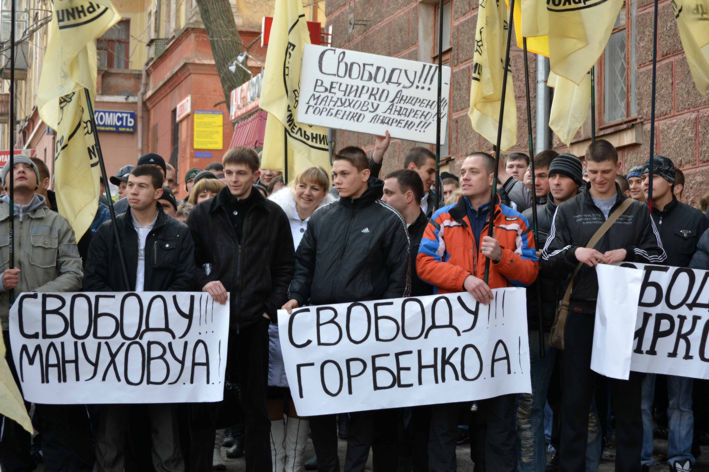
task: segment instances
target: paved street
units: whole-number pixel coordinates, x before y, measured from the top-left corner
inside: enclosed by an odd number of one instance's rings
[[[474,466],[469,457],[469,449],[467,445],[457,447],[458,467],[459,472],[467,472],[474,471]],[[709,472],[709,446],[702,446],[702,455],[699,457],[695,466],[695,472]],[[602,462],[598,472],[614,472],[614,467],[613,460],[614,454],[614,450],[604,451]],[[227,470],[230,472],[240,472],[245,471],[245,467],[243,458],[238,459],[227,460]],[[660,460],[667,450],[667,442],[663,440],[655,440],[655,446],[656,460]],[[656,465],[651,468],[651,472],[667,472],[667,466],[664,462]],[[346,441],[339,440],[340,459],[343,464],[346,447]],[[309,442],[305,457],[309,457],[312,453],[312,443]],[[371,467],[371,455],[369,467]]]

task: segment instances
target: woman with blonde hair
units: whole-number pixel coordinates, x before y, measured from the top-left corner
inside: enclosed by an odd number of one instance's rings
[[[271,422],[272,462],[274,472],[299,472],[304,470],[303,461],[303,453],[308,437],[308,420],[298,416],[290,396],[279,342],[278,327],[275,323],[269,326],[269,361],[268,384],[269,388],[268,411]],[[333,197],[328,194],[330,183],[328,174],[322,167],[310,167],[297,176],[292,185],[274,192],[269,198],[282,208],[289,220],[294,244],[296,250],[305,232],[309,220],[316,209],[333,201]]]
[[[196,205],[202,202],[210,199],[217,195],[226,185],[220,180],[213,178],[202,178],[196,183],[194,185],[191,190],[187,201],[193,205]]]

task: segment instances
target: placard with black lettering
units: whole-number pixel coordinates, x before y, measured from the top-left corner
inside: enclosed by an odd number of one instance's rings
[[[177,403],[190,402],[215,402],[222,401],[229,327],[229,303],[217,304],[206,292],[117,292],[43,293],[28,292],[20,294],[10,310],[9,330],[13,357],[24,398],[31,402],[47,404]]]
[[[355,51],[307,44],[305,47],[301,72],[298,122],[383,136],[388,130],[392,137],[432,144],[436,143],[437,122],[437,111],[438,66],[433,64]],[[441,66],[441,142],[445,144],[449,109],[450,66]]]
[[[298,414],[305,416],[485,399],[511,393],[529,393],[531,389],[526,314],[526,293],[524,288],[493,289],[494,301],[489,305],[478,304],[469,293],[462,293],[295,308],[291,315],[279,310],[279,333],[289,386]]]
[[[701,379],[709,379],[709,271],[680,267],[623,262],[620,267],[608,266],[602,278],[599,272],[599,300],[613,291],[607,287],[639,285],[639,296],[635,296],[635,322],[629,327],[622,320],[622,313],[610,308],[596,314],[596,323],[606,323],[606,331],[614,331],[632,341],[625,348],[618,344],[616,356],[608,356],[609,362],[628,355],[627,349],[632,349],[629,371],[680,376]],[[599,362],[594,370],[605,375],[607,371],[612,373],[615,369]],[[641,276],[629,280],[623,268],[637,269]]]

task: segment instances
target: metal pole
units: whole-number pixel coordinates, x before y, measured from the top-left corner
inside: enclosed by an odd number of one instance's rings
[[[104,182],[105,192],[107,198],[110,215],[120,263],[123,281],[126,290],[131,290],[126,264],[118,231],[115,212],[110,192],[110,188],[100,143],[96,126],[93,108],[89,91],[87,88],[84,88],[85,95],[95,141],[101,174]]]
[[[551,98],[551,90],[547,85],[549,70],[549,59],[541,55],[537,55],[536,64],[536,127],[535,154],[550,148],[552,143],[551,136],[551,131],[549,127],[549,121]]]
[[[284,129],[284,184],[287,185],[288,183],[288,147],[287,134],[285,131],[285,127]]]
[[[532,213],[532,226],[535,244],[535,249],[539,247],[538,219],[537,210],[536,188],[534,156],[534,148],[531,106],[531,96],[529,84],[528,52],[527,45],[527,38],[523,37],[524,64],[527,118],[528,140],[530,162]],[[535,283],[535,299],[537,307],[538,331],[538,344],[539,354],[542,359],[545,355],[544,342],[542,307],[541,288],[540,283]]]
[[[510,65],[510,49],[514,6],[515,0],[510,0],[509,5],[509,19],[507,25],[507,39],[504,66],[501,101],[498,123],[498,129],[495,150],[495,160],[494,175],[491,192],[490,211],[488,226],[488,236],[492,237],[493,233],[495,201],[497,194],[497,189],[499,170],[499,164],[501,147],[502,131],[504,116],[505,99],[506,95],[508,72]],[[487,285],[489,279],[490,259],[486,258],[484,274],[484,281]]]
[[[650,211],[652,211],[653,187],[653,177],[655,142],[655,127],[656,105],[656,78],[657,56],[658,30],[658,0],[654,0],[654,18],[653,41],[652,79],[651,90],[651,120],[650,135],[649,154],[648,177],[648,196],[647,201]]]
[[[591,137],[593,143],[596,139],[596,111],[595,88],[595,66],[592,66],[590,70],[591,80]]]
[[[438,76],[437,89],[437,102],[436,157],[435,178],[436,194],[436,198],[434,202],[429,201],[429,205],[433,205],[433,209],[438,209],[442,193],[440,177],[440,160],[441,138],[441,111],[442,89],[442,60],[443,20],[443,16],[444,0],[440,0],[438,11],[439,20],[438,29],[438,63],[437,72]],[[430,201],[430,193],[429,198]]]
[[[13,269],[15,265],[14,240],[15,233],[14,216],[14,159],[15,137],[15,36],[16,8],[15,1],[11,0],[10,55],[10,76],[9,93],[10,97],[9,112],[9,157],[7,165],[9,166],[9,188],[7,188],[9,199],[9,256],[8,267]],[[14,303],[14,290],[11,290],[9,294],[10,303]]]

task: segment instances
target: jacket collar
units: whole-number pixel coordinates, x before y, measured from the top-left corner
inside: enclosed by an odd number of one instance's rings
[[[30,218],[43,218],[49,210],[46,204],[45,198],[39,194],[34,194],[32,201],[30,203],[30,209],[24,214]],[[0,205],[0,221],[6,221],[9,217],[9,212],[10,208],[9,203],[9,198],[5,194],[2,201],[3,205]],[[16,212],[14,216],[18,216]]]
[[[209,202],[209,213],[212,214],[216,212],[220,208],[226,208],[228,205],[227,199],[231,197],[228,187],[224,187],[215,198],[212,198]],[[258,207],[265,208],[266,198],[254,187],[252,187],[252,192],[248,198],[254,198],[253,207]]]
[[[679,203],[675,196],[673,194],[673,197],[671,201],[661,210],[657,209],[653,204],[653,206],[652,210],[653,214],[657,214],[661,216],[665,216],[672,212],[679,204]]]
[[[158,213],[153,227],[153,231],[165,225],[169,217],[165,214],[160,205],[156,203]],[[118,215],[116,219],[123,219],[123,224],[128,228],[133,229],[133,222],[132,211],[130,207],[122,215]]]
[[[583,199],[585,205],[589,205],[593,207],[597,207],[593,201],[590,190],[592,187],[588,186],[585,192],[580,192],[576,195],[583,195]],[[624,196],[620,189],[619,185],[616,182],[615,186],[616,190],[616,201],[613,206],[613,209],[621,203],[627,198],[630,198]]]
[[[453,219],[464,226],[469,226],[464,219],[467,215],[465,196],[461,196],[458,200],[456,204],[449,210],[449,213]],[[500,211],[501,200],[498,192],[495,195],[496,204],[494,210],[496,218]]]
[[[415,233],[417,228],[420,228],[421,226],[425,227],[428,223],[428,219],[425,213],[421,210],[417,218],[408,228],[410,234]]]
[[[370,205],[381,198],[383,194],[383,181],[373,177],[368,180],[368,187],[362,195],[356,199],[348,198],[342,198],[338,201],[344,206],[355,209],[365,207]]]

